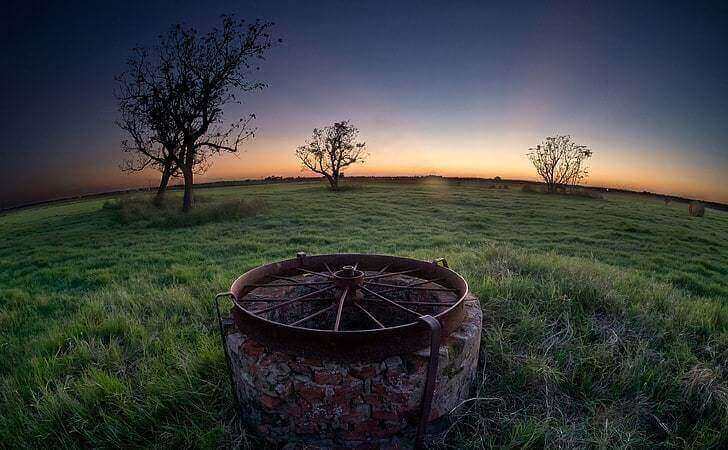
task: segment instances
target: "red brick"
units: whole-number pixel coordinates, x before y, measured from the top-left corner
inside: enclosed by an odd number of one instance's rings
[[[334,394],[334,398],[345,398],[348,400],[353,400],[353,398],[359,394],[361,390],[361,386],[357,385],[343,384],[345,385],[341,385],[333,386]]]
[[[325,396],[325,388],[322,386],[318,386],[298,381],[294,381],[294,390],[303,398],[309,401],[322,400]]]
[[[387,411],[380,408],[373,408],[372,413],[372,417],[379,420],[394,421],[399,421],[399,417],[398,414],[392,411]]]
[[[318,369],[314,371],[314,381],[318,384],[336,384],[340,383],[342,379],[342,375],[340,373],[330,370],[322,369]]]
[[[265,347],[249,338],[242,344],[242,348],[244,353],[252,357],[258,357],[265,351]]]
[[[360,379],[364,379],[374,377],[377,373],[375,368],[370,365],[360,367],[355,367],[350,369],[349,372],[352,376]]]
[[[292,361],[287,361],[288,366],[290,367],[293,372],[303,375],[310,376],[311,372],[311,369],[307,364],[296,361],[290,360]]]
[[[261,404],[266,408],[270,410],[276,409],[280,404],[281,400],[271,396],[264,394],[262,394],[260,400]]]
[[[386,393],[387,389],[387,388],[384,384],[380,382],[376,383],[372,382],[372,392],[375,394],[379,394],[380,396]]]
[[[377,407],[382,405],[383,400],[382,396],[381,396],[377,394],[367,394],[363,396],[363,398],[364,402],[373,406],[373,407]]]

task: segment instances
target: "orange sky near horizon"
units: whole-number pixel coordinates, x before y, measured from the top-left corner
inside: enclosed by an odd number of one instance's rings
[[[370,156],[365,164],[358,164],[345,171],[350,175],[377,176],[391,176],[434,175],[490,178],[496,176],[506,179],[539,180],[526,155],[528,145],[522,136],[492,141],[489,149],[480,141],[463,142],[456,147],[448,148],[441,142],[433,142],[406,135],[393,139],[388,136],[372,136],[367,141]],[[599,143],[591,146],[595,154],[589,163],[591,173],[584,185],[610,187],[675,195],[717,202],[728,203],[728,183],[716,186],[715,180],[721,180],[720,168],[703,167],[698,170],[694,161],[689,165],[682,154],[665,150],[645,151],[639,153],[620,150]],[[218,158],[206,174],[198,177],[197,181],[215,181],[265,177],[270,175],[287,176],[311,176],[311,172],[301,170],[293,152],[300,139],[282,137],[270,138],[261,137],[250,143],[243,152],[236,155],[224,155]],[[155,185],[158,177],[153,172],[142,175],[145,184]],[[139,176],[125,175],[128,182]]]

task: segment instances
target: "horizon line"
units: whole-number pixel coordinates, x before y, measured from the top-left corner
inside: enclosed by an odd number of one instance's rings
[[[97,191],[33,201],[5,207],[0,207],[0,214],[12,212],[30,208],[78,200],[91,199],[91,198],[136,193],[153,192],[158,188],[154,186],[138,186],[118,189]],[[260,178],[224,179],[195,183],[194,187],[205,188],[213,188],[217,185],[228,183],[227,188],[236,186],[302,182],[309,181],[325,181],[324,176],[290,176],[268,175]],[[533,184],[546,184],[542,181],[538,181],[519,179],[512,179],[497,177],[457,176],[449,176],[434,174],[424,175],[355,175],[343,177],[344,181],[348,179],[410,179],[439,178],[450,180],[494,181],[499,182]],[[728,211],[728,203],[721,202],[645,190],[639,191],[625,188],[602,186],[580,185],[573,186],[609,192],[614,192],[667,198],[678,201],[687,202],[696,201],[717,209]],[[168,185],[168,189],[175,189],[183,187],[183,182]]]

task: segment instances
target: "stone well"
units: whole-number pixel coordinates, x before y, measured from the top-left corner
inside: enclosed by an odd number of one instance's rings
[[[271,348],[251,334],[243,334],[234,327],[225,327],[225,341],[230,359],[233,382],[241,408],[242,420],[275,445],[297,448],[408,448],[412,446],[420,414],[429,356],[429,348],[378,359],[350,360],[317,356],[303,356],[298,352]],[[478,361],[482,315],[478,300],[468,293],[464,301],[464,319],[458,328],[442,338],[439,354],[438,371],[430,416],[430,423],[442,418],[453,408],[470,396]]]

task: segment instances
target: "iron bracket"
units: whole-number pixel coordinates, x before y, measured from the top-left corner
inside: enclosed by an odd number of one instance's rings
[[[440,257],[433,260],[432,263],[436,265],[441,264],[443,267],[448,268],[449,268],[449,266],[446,259],[444,257]]]
[[[234,401],[236,409],[242,414],[242,410],[237,398],[235,384],[233,374],[232,361],[228,349],[226,339],[227,330],[232,327],[234,323],[231,317],[223,317],[221,314],[219,303],[220,298],[225,297],[235,298],[231,292],[223,292],[217,294],[214,298],[214,302],[219,329],[220,336],[226,360],[228,371],[231,391]]]
[[[302,251],[296,253],[296,256],[299,262],[302,266],[304,265],[304,261],[307,256],[307,253]]]

